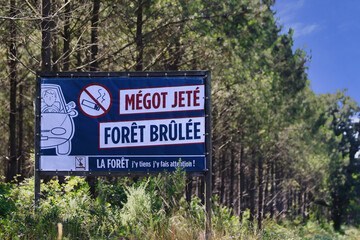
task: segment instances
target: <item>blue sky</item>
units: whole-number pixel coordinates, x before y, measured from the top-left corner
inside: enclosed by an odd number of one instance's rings
[[[348,89],[347,93],[360,105],[360,4],[360,0],[276,0],[274,8],[279,24],[284,26],[283,32],[287,32],[289,28],[294,29],[294,50],[298,48],[303,48],[312,58],[309,64],[308,77],[311,82],[311,87],[316,94],[329,92],[332,93],[339,89]]]

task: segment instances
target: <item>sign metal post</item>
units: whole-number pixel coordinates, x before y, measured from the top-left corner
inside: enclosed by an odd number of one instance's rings
[[[206,130],[206,137],[207,139],[205,143],[206,155],[206,163],[207,169],[205,173],[205,198],[206,218],[206,239],[211,239],[211,229],[212,223],[211,219],[212,211],[211,203],[212,189],[212,155],[211,132],[211,79],[210,72],[207,72],[206,80],[205,85],[205,112],[206,122],[205,126]]]
[[[40,144],[41,134],[40,127],[41,115],[40,106],[41,102],[40,89],[40,77],[41,76],[37,75],[36,80],[36,88],[35,109],[35,154],[34,159],[35,159],[34,180],[34,190],[35,210],[37,207],[39,202],[40,190],[40,175],[39,168],[40,148]]]

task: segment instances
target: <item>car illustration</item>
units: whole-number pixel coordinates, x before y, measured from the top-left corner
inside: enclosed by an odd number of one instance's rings
[[[74,134],[75,129],[74,124],[73,118],[77,116],[78,112],[74,109],[76,105],[73,101],[66,103],[60,86],[55,84],[41,84],[41,144],[40,142],[41,149],[47,149],[56,148],[56,155],[68,155],[71,151],[71,140]]]

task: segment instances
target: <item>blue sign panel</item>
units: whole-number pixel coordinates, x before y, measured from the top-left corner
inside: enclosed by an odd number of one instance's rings
[[[180,166],[187,171],[202,171],[206,170],[205,145],[205,81],[203,77],[191,77],[137,77],[127,78],[123,77],[69,78],[42,77],[40,91],[41,98],[40,143],[40,171],[161,171],[166,170],[171,171]]]

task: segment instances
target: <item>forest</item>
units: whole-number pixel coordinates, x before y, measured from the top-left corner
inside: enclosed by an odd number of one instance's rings
[[[179,173],[172,178],[178,182],[168,186],[159,176],[152,179],[88,178],[47,179],[43,187],[44,194],[41,205],[44,215],[32,215],[33,208],[34,140],[35,115],[34,110],[36,73],[40,71],[57,72],[122,71],[172,71],[211,70],[212,100],[212,181],[215,239],[226,239],[232,235],[239,239],[245,239],[246,226],[252,226],[252,237],[262,239],[280,238],[269,233],[271,224],[297,223],[303,226],[312,221],[325,225],[340,239],[346,227],[360,227],[360,161],[358,157],[360,124],[358,120],[360,107],[342,88],[333,93],[316,95],[312,90],[306,73],[312,59],[305,49],[293,49],[293,30],[284,31],[277,21],[273,7],[275,0],[64,0],[3,0],[0,6],[0,144],[1,163],[0,173],[3,177],[0,189],[0,235],[7,239],[35,239],[42,235],[46,239],[55,239],[61,226],[75,229],[76,234],[66,238],[73,239],[96,238],[128,239],[197,239],[197,232],[186,235],[172,235],[156,224],[167,224],[169,231],[174,228],[171,213],[183,217],[184,228],[201,225],[203,217],[198,211],[204,200],[204,179],[200,177],[188,177]],[[153,208],[166,213],[141,220],[132,218]],[[130,227],[138,222],[147,222],[140,228]],[[231,225],[243,227],[230,234]],[[98,220],[83,224],[91,216]],[[78,213],[75,204],[82,204]],[[17,235],[21,228],[25,236]],[[255,231],[259,231],[264,235],[256,236]],[[130,210],[139,203],[139,209]],[[174,201],[184,197],[184,202]]]

